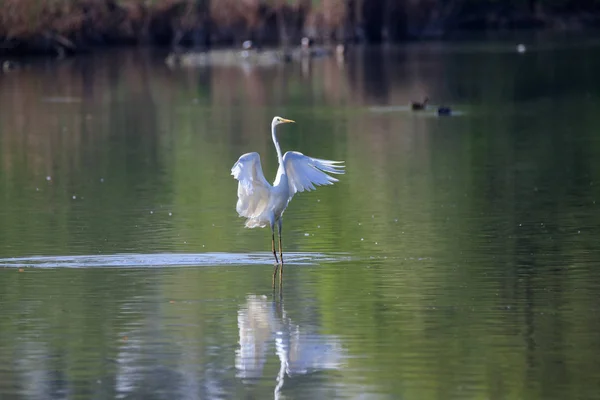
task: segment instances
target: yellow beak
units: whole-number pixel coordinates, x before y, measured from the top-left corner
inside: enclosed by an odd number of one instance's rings
[[[295,123],[295,121],[288,119],[281,118],[281,123]]]

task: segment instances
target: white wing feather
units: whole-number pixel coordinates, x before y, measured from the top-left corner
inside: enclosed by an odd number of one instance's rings
[[[342,165],[343,161],[335,161],[313,158],[306,156],[299,152],[289,151],[284,154],[283,161],[288,178],[290,193],[290,199],[295,193],[299,192],[315,190],[315,186],[326,185],[331,185],[339,180],[326,173],[340,174],[344,174],[344,166]]]
[[[272,187],[265,178],[262,169],[259,154],[255,152],[243,154],[234,165],[231,170],[231,175],[239,181],[238,186],[238,198],[236,210],[240,216],[248,218],[246,226],[250,228],[257,227],[264,227],[267,223],[261,216],[268,206],[269,202],[269,194]]]

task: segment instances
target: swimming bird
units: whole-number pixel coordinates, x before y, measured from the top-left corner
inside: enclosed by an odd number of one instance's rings
[[[294,123],[295,121],[277,116],[271,122],[271,135],[276,150],[279,166],[275,180],[272,185],[267,182],[263,173],[259,154],[255,152],[243,154],[232,167],[231,174],[238,181],[238,186],[236,210],[240,217],[246,217],[245,227],[252,228],[270,226],[272,233],[272,252],[275,258],[275,266],[273,276],[273,287],[277,275],[279,263],[281,263],[280,280],[281,285],[283,277],[282,220],[282,216],[293,196],[299,192],[315,190],[315,185],[331,185],[339,180],[326,173],[339,174],[344,174],[343,161],[335,161],[313,158],[296,151],[288,151],[283,156],[277,137],[276,127],[281,124]],[[280,260],[278,260],[275,248],[275,226],[276,222],[278,226]]]
[[[452,111],[450,107],[442,106],[440,106],[437,111],[438,115],[441,116],[450,116],[452,113]]]
[[[417,110],[424,110],[426,107],[426,105],[429,100],[428,96],[427,98],[426,96],[424,100],[422,103],[418,102],[412,102],[411,105],[411,109],[416,111]]]

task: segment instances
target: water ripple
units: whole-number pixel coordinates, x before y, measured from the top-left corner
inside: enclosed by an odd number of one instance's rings
[[[13,258],[0,258],[0,267],[26,267],[49,268],[85,268],[98,267],[131,268],[174,267],[191,266],[212,266],[269,264],[273,262],[271,253],[210,253],[188,254],[163,253],[161,254],[125,254],[103,255],[55,256],[37,256]],[[350,260],[346,254],[333,254],[329,255],[318,253],[298,252],[300,253],[286,253],[285,263],[296,265],[316,265],[322,263],[345,261]]]

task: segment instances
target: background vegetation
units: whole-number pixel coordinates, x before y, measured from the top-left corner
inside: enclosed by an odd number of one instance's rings
[[[43,52],[60,53],[84,50],[93,45],[147,43],[164,45],[175,44],[203,46],[214,44],[237,44],[248,38],[268,44],[295,43],[304,34],[322,41],[349,41],[362,40],[373,43],[424,37],[439,37],[463,29],[507,29],[522,28],[581,29],[599,26],[600,0],[395,0],[128,0],[0,0],[0,53],[22,53]]]

